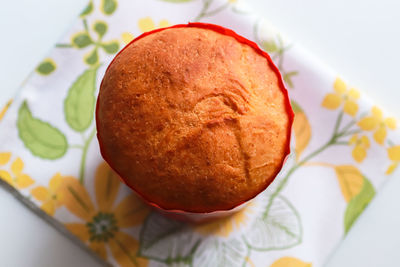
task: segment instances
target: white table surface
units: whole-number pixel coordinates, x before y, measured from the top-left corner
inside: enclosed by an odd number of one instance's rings
[[[340,72],[344,78],[373,98],[380,105],[400,119],[400,89],[398,85],[400,54],[400,17],[397,13],[400,9],[400,1],[394,0],[301,0],[248,0],[256,9],[258,13],[266,17],[291,38],[311,51],[329,65]],[[84,6],[86,1],[78,0],[59,1],[49,0],[34,1],[30,0],[17,0],[11,1],[1,0],[2,13],[0,17],[0,85],[0,106],[16,92],[20,83],[46,54],[61,36]],[[0,266],[36,267],[57,266],[99,266],[88,255],[24,207],[8,193],[0,189]],[[400,186],[400,177],[393,177],[383,188],[352,229],[341,246],[332,256],[327,266],[355,267],[400,266],[399,252],[400,244],[400,195],[397,190]]]

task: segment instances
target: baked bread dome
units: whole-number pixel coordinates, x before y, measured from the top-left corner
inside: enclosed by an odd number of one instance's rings
[[[125,183],[150,203],[163,209],[202,213],[231,209],[254,197],[265,189],[280,171],[289,151],[289,147],[293,114],[285,87],[280,74],[268,55],[259,49],[256,44],[238,35],[232,31],[216,25],[200,23],[191,23],[160,29],[143,34],[131,42],[116,56],[107,69],[100,88],[96,113],[97,133],[102,156],[119,175]]]

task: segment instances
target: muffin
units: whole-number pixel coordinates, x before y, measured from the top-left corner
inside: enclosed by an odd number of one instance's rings
[[[277,175],[290,151],[289,147],[293,114],[288,96],[279,71],[266,53],[259,49],[257,45],[232,31],[216,25],[200,23],[190,23],[148,32],[135,39],[119,52],[109,66],[101,83],[96,112],[97,135],[102,156],[120,176],[126,184],[148,202],[163,209],[196,213],[206,213],[232,209],[253,198],[268,187]]]

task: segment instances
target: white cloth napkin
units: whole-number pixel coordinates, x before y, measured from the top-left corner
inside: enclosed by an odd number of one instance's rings
[[[400,160],[399,134],[395,131],[396,121],[369,101],[336,73],[292,42],[285,39],[264,20],[253,15],[243,2],[220,0],[154,0],[144,1],[114,0],[92,0],[71,28],[46,58],[39,65],[22,87],[19,95],[14,99],[0,124],[0,176],[4,187],[15,194],[32,209],[57,228],[110,264],[124,266],[296,266],[321,266],[343,238],[374,195],[377,188],[395,171]],[[278,178],[244,210],[228,218],[198,226],[189,225],[166,218],[148,209],[121,183],[101,158],[96,138],[93,114],[96,96],[104,71],[116,52],[134,37],[151,29],[191,21],[200,21],[218,24],[231,29],[255,42],[268,51],[285,78],[295,113],[293,153]]]

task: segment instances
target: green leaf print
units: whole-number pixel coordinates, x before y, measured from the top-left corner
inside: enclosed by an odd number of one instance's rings
[[[215,15],[221,12],[229,7],[235,2],[233,1],[227,1],[216,7],[211,7],[215,5],[213,5],[213,0],[203,0],[202,3],[202,7],[199,13],[198,14],[192,21],[199,21],[207,17],[210,17]]]
[[[365,176],[364,178],[364,183],[362,188],[359,194],[354,197],[349,203],[345,212],[344,220],[344,224],[345,232],[346,233],[349,231],[353,224],[369,203],[373,198],[375,194],[375,190],[373,186],[370,182]]]
[[[191,228],[186,224],[166,217],[155,212],[152,212],[147,218],[140,232],[140,246],[138,256],[146,257],[153,260],[169,264],[176,263],[185,263],[189,264],[196,250],[200,243],[200,237],[194,234]]]
[[[84,30],[72,35],[71,39],[71,43],[60,43],[56,44],[56,48],[69,48],[82,49],[86,48],[88,52],[86,52],[83,58],[85,63],[90,66],[94,66],[98,64],[100,59],[101,54],[99,50],[104,50],[105,53],[113,55],[118,52],[119,48],[119,41],[115,39],[110,41],[103,41],[103,38],[106,34],[108,30],[108,24],[104,21],[95,21],[89,29],[88,23],[86,18],[83,18],[82,21]],[[97,33],[93,35],[90,31]],[[92,49],[87,49],[90,47]]]
[[[119,49],[119,45],[118,41],[109,41],[111,42],[103,43],[101,45],[103,49],[104,49],[106,53],[111,54],[115,54]]]
[[[294,207],[287,199],[282,196],[277,196],[272,200],[273,202],[266,211],[257,218],[255,220],[252,226],[244,237],[248,246],[255,250],[264,251],[286,249],[292,247],[301,243],[302,237],[302,229],[300,217],[298,213]]]
[[[293,89],[294,85],[292,81],[292,77],[298,75],[298,72],[296,71],[293,71],[289,72],[283,74],[283,79],[291,89],[292,87]]]
[[[99,61],[98,50],[96,46],[94,49],[89,52],[89,53],[85,55],[84,60],[87,64],[91,66],[96,65]]]
[[[73,36],[71,42],[72,40],[72,45],[73,45],[79,49],[84,48],[88,46],[93,43],[93,42],[88,33],[84,32],[79,32]]]
[[[292,78],[298,75],[298,71],[287,71],[284,66],[284,58],[287,52],[291,47],[291,45],[286,45],[283,40],[279,34],[275,36],[266,36],[265,34],[261,34],[259,31],[261,20],[259,20],[254,24],[253,29],[254,37],[257,44],[270,55],[272,59],[280,71],[282,75],[283,79],[285,83],[289,88],[293,88],[294,84]]]
[[[83,18],[88,15],[91,14],[94,8],[93,3],[91,0],[82,12],[81,11],[80,17]]]
[[[23,102],[19,109],[17,122],[17,126],[20,138],[26,147],[30,150],[32,154],[45,159],[56,159],[62,157],[66,153],[68,146],[67,140],[64,134],[59,130],[48,123],[33,117],[31,112],[26,102]]]
[[[247,248],[245,243],[241,240],[235,238],[228,241],[222,241],[216,238],[210,238],[204,241],[199,247],[194,255],[193,266],[200,267],[216,266],[221,267],[241,267],[243,264],[243,260],[246,256],[247,252]]]
[[[278,46],[274,40],[269,40],[267,41],[262,41],[261,44],[262,48],[269,53],[273,53],[278,51]]]
[[[56,68],[56,64],[55,63],[52,59],[49,58],[44,60],[37,66],[36,70],[39,74],[44,75],[48,75],[52,73]]]
[[[110,15],[116,10],[117,6],[117,1],[115,0],[102,0],[101,9],[102,12],[107,15]]]
[[[303,110],[300,106],[296,101],[292,100],[291,103],[292,108],[294,113],[299,113],[304,112]]]
[[[95,103],[96,77],[98,66],[97,67],[86,70],[83,74],[79,76],[69,89],[68,94],[64,102],[64,107],[65,117],[67,122],[70,127],[76,131],[81,132],[85,131],[91,124],[93,119],[94,113]]]
[[[106,32],[107,32],[108,28],[107,24],[105,22],[101,21],[96,21],[94,25],[93,26],[94,31],[100,36],[98,37],[103,37]]]

